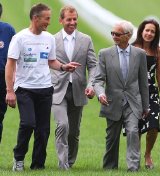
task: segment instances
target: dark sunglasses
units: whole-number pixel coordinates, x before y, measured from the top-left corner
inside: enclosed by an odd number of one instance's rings
[[[114,36],[115,34],[116,37],[120,37],[120,36],[128,34],[130,32],[124,33],[111,32],[111,35]]]

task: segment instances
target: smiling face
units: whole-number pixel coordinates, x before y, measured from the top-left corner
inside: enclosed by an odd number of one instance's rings
[[[40,15],[35,16],[36,19],[35,20],[36,27],[37,27],[39,31],[46,31],[48,26],[50,23],[51,15],[51,11],[49,10],[45,10],[41,12]]]
[[[112,37],[114,41],[115,45],[116,44],[121,48],[126,48],[128,44],[128,42],[130,38],[130,34],[125,32],[124,32],[123,28],[119,25],[117,25],[113,28],[112,33]]]
[[[149,23],[147,24],[146,24],[142,33],[142,37],[145,42],[152,42],[154,40],[155,36],[156,28],[154,24]]]
[[[60,18],[60,24],[62,24],[64,29],[66,33],[70,35],[71,34],[72,34],[77,27],[77,23],[78,17],[76,11],[72,11],[72,12],[68,10],[67,9],[64,13],[64,18]]]

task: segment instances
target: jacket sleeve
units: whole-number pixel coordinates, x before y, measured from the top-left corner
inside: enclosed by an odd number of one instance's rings
[[[95,77],[93,83],[94,89],[96,93],[96,94],[98,98],[100,94],[105,94],[105,85],[107,74],[106,76],[107,71],[106,73],[105,60],[105,58],[102,50],[100,50],[98,56],[98,62],[96,70]]]
[[[146,56],[145,52],[142,52],[141,54],[140,61],[139,76],[138,74],[139,78],[139,87],[142,100],[142,104],[143,110],[147,110],[149,107],[149,93],[148,82],[147,67],[147,63]]]

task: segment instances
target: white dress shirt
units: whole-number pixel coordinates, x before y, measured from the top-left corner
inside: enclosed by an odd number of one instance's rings
[[[70,35],[65,32],[63,28],[62,33],[63,37],[64,47],[66,53],[70,61],[72,61],[72,58],[75,45],[75,31]],[[72,82],[72,73],[70,73],[70,82]]]

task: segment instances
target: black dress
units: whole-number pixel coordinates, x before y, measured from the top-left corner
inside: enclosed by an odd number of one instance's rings
[[[151,129],[155,128],[159,130],[157,131],[160,131],[159,116],[160,115],[159,100],[158,88],[156,82],[156,76],[155,78],[156,72],[156,58],[153,56],[147,56],[147,61],[148,75],[149,93],[149,104],[150,112],[146,120],[140,120],[139,123],[139,127],[140,133],[144,133]]]
[[[144,120],[139,120],[139,132],[142,134],[154,128],[154,129],[158,129],[159,132],[160,130],[160,126],[159,117],[160,113],[159,100],[158,88],[156,82],[156,58],[153,56],[147,56],[147,63],[148,77],[149,95],[149,104],[150,112],[146,119]],[[123,124],[123,135],[126,136],[125,124]]]

